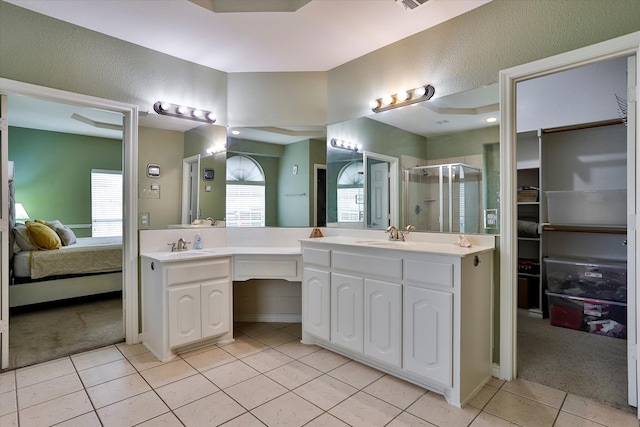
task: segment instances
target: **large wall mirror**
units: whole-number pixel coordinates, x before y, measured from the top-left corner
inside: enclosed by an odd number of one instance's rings
[[[327,131],[327,220],[329,227],[380,229],[390,225],[402,227],[413,225],[417,231],[479,233],[498,234],[499,182],[499,124],[489,118],[498,118],[498,86],[494,84],[489,86],[363,117],[345,122],[329,125]],[[378,193],[381,187],[371,181],[372,174],[371,167],[380,162],[366,160],[377,157],[386,159],[389,166],[397,158],[398,169],[389,170],[389,197],[382,199]],[[388,221],[383,227],[376,213],[380,211],[380,201],[387,203]]]

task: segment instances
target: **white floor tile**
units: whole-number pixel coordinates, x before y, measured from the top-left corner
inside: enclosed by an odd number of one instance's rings
[[[165,403],[172,409],[180,407],[199,399],[219,391],[219,388],[201,374],[197,374],[177,381],[161,387],[157,388],[156,391]]]
[[[294,393],[289,392],[260,406],[252,411],[253,414],[268,426],[274,426],[276,425],[284,427],[288,426],[295,427],[304,425],[311,420],[321,415],[323,411]]]
[[[78,372],[81,380],[85,387],[90,387],[115,379],[136,373],[136,369],[125,359],[121,359],[84,370]]]
[[[20,411],[19,415],[20,419],[20,426],[23,427],[49,426],[72,419],[86,413],[94,411],[86,392],[83,390],[70,394],[32,406]]]
[[[21,388],[17,392],[20,410],[35,405],[75,392],[80,391],[84,389],[81,381],[76,373],[72,373],[64,376],[52,379]]]
[[[141,394],[150,391],[151,388],[138,373],[120,378],[88,388],[87,391],[95,408],[101,408],[130,398]]]
[[[64,358],[28,367],[22,368],[16,370],[16,384],[18,388],[26,387],[34,384],[70,374],[75,373],[75,368],[70,358],[66,357]]]
[[[357,427],[384,426],[401,413],[401,409],[398,408],[364,392],[359,392],[329,410],[330,414],[352,426]]]
[[[123,354],[114,346],[104,348],[77,354],[70,357],[75,367],[78,371],[90,368],[124,358]]]
[[[225,389],[225,393],[227,394],[246,409],[250,410],[287,392],[287,389],[264,375],[260,375]]]
[[[174,412],[183,423],[187,427],[216,426],[233,419],[246,412],[246,410],[223,392],[218,392],[177,409]]]
[[[169,412],[169,409],[153,391],[149,391],[144,393],[97,410],[100,419],[104,427],[109,427],[132,426],[154,418],[165,413]]]

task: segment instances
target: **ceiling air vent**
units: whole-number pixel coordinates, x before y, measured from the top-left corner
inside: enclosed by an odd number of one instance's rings
[[[400,5],[401,6],[406,10],[411,11],[417,8],[427,2],[429,0],[395,0],[396,4]]]

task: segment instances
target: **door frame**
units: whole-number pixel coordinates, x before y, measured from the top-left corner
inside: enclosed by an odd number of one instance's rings
[[[126,344],[135,344],[140,342],[140,337],[138,317],[139,298],[138,289],[138,249],[137,226],[138,172],[138,106],[110,100],[17,81],[8,79],[0,78],[0,93],[11,95],[21,95],[45,100],[111,111],[123,114],[123,256],[123,302]],[[5,368],[5,357],[8,364],[8,349],[2,348],[2,367]],[[8,298],[4,298],[0,301],[3,311],[8,305]],[[6,192],[2,192],[2,204],[8,203]],[[0,166],[4,170],[7,166],[5,158]],[[3,295],[5,288],[9,285],[2,280]]]
[[[636,55],[636,65],[640,56],[640,31],[627,35],[554,56],[500,71],[499,75],[501,115],[500,138],[500,180],[501,190],[500,221],[501,225],[500,242],[500,356],[499,375],[501,379],[512,380],[517,377],[516,354],[517,295],[516,288],[517,271],[515,256],[517,252],[516,165],[516,83],[522,81],[618,57]],[[630,346],[629,356],[636,359],[635,368],[636,389],[640,382],[637,357],[638,329],[638,316],[640,302],[637,298],[633,305],[635,312],[635,335],[627,337],[636,343]],[[637,249],[638,215],[630,215],[628,222],[628,239],[633,239]],[[640,121],[640,115],[637,108],[634,116],[627,119],[635,125]],[[640,197],[635,197],[634,212],[640,212]],[[640,260],[640,254],[636,251],[635,258],[627,261],[636,265]],[[639,151],[637,145],[640,141],[636,128],[636,156]],[[640,282],[637,269],[633,279],[636,284]],[[636,94],[628,94],[629,101],[633,101],[630,95],[638,96],[638,87],[636,87]],[[638,67],[636,66],[636,79],[638,75]]]

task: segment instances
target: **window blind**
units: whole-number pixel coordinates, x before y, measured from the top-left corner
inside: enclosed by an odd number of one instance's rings
[[[92,224],[92,237],[115,236],[122,236],[123,189],[122,175],[122,171],[92,169],[91,174],[91,202]]]

